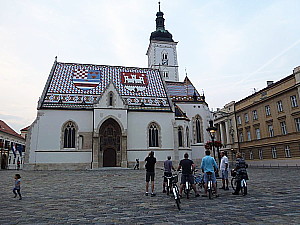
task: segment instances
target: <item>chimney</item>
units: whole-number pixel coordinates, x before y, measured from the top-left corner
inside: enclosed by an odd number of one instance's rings
[[[273,81],[267,81],[267,86],[269,86],[273,84],[275,82]]]

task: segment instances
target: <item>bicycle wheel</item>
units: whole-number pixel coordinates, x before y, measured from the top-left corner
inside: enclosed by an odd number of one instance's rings
[[[175,199],[178,210],[181,210],[180,205],[180,199],[176,199],[176,201]]]
[[[247,187],[246,182],[247,181],[243,180],[241,182],[241,192],[243,196],[247,195]]]
[[[171,194],[170,193],[170,191],[171,187],[169,186],[167,186],[167,190],[165,191],[167,191],[167,195]]]
[[[234,176],[231,180],[231,185],[233,190],[235,191],[236,190],[237,182],[236,178]]]
[[[212,199],[212,189],[208,189],[208,195],[209,199]]]

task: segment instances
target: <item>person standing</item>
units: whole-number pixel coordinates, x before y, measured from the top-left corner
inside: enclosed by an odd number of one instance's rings
[[[19,196],[19,200],[23,199],[22,198],[20,190],[21,188],[21,178],[20,174],[15,174],[15,185],[13,189],[14,197],[15,199],[17,196],[17,192]]]
[[[154,153],[155,152],[151,151],[148,156],[145,160],[146,164],[145,163],[146,173],[146,191],[145,195],[148,196],[149,186],[149,182],[151,178],[151,197],[153,197],[157,194],[154,193],[154,186],[155,170],[156,158],[154,157]]]
[[[210,151],[208,150],[205,151],[206,156],[202,158],[201,168],[203,173],[204,173],[205,190],[205,194],[201,196],[206,197],[207,197],[208,178],[208,177],[207,173],[211,173],[211,177],[213,185],[213,187],[215,191],[216,197],[219,197],[218,193],[217,195],[216,181],[215,170],[216,172],[218,171],[218,167],[216,162],[214,158],[210,156]]]
[[[239,194],[241,187],[241,180],[243,179],[248,180],[248,176],[246,168],[248,168],[248,166],[243,158],[241,153],[239,151],[236,155],[236,165],[233,171],[236,171],[237,175],[236,174],[237,184],[235,192],[231,193],[234,195],[239,195]]]
[[[189,158],[188,152],[184,154],[184,159],[180,161],[179,165],[177,170],[180,170],[182,167],[182,172],[180,190],[180,196],[182,196],[182,192],[186,182],[187,181],[191,184],[193,189],[195,193],[195,196],[198,197],[200,196],[196,188],[196,186],[194,182],[194,178],[192,173],[195,169],[195,165],[193,161],[187,158]]]
[[[139,159],[136,159],[136,163],[134,167],[134,171],[135,169],[139,170]]]
[[[222,156],[221,160],[220,167],[222,178],[222,187],[219,189],[229,190],[228,183],[229,183],[228,178],[229,165],[228,158],[226,152],[222,151],[221,152],[221,158]],[[226,187],[225,185],[226,183]]]
[[[166,189],[164,188],[166,188],[167,178],[165,177],[171,177],[172,175],[172,169],[175,170],[172,164],[171,157],[172,156],[168,156],[166,161],[164,161],[164,174],[163,189],[163,193],[166,193]]]

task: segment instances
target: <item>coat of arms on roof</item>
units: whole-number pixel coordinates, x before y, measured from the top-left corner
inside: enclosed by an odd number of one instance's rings
[[[121,82],[128,90],[137,92],[138,91],[144,91],[146,88],[148,84],[148,80],[146,74],[144,73],[125,72],[124,72],[122,72],[121,75]]]
[[[76,69],[73,72],[73,82],[75,86],[76,87],[83,90],[89,90],[94,88],[98,86],[100,82],[100,71],[98,70],[77,69]]]

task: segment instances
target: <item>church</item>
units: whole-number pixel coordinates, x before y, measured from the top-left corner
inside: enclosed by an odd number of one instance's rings
[[[204,145],[209,139],[209,135],[206,130],[212,117],[204,95],[198,92],[186,75],[183,81],[179,81],[177,54],[176,48],[177,42],[173,40],[172,34],[165,27],[164,13],[159,8],[156,17],[156,30],[151,33],[149,46],[147,50],[148,62],[148,68],[141,68],[59,62],[56,57],[38,104],[37,117],[30,127],[27,136],[26,147],[27,151],[24,168],[30,170],[75,170],[96,169],[102,167],[132,167],[136,159],[143,161],[150,151],[154,151],[156,157],[159,163],[165,160],[170,155],[175,162],[183,158],[183,154],[187,152],[194,161],[199,162],[204,155]]]

